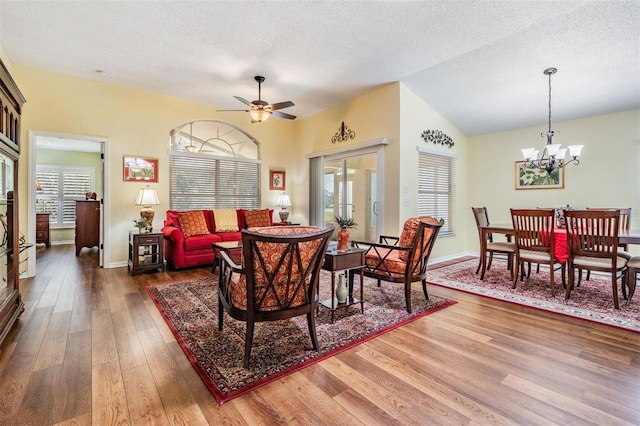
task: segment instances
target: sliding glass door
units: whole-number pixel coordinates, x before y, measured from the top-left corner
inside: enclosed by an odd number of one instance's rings
[[[376,154],[363,154],[344,157],[328,158],[324,162],[323,183],[323,217],[325,225],[335,225],[334,216],[341,216],[355,219],[358,225],[356,229],[350,230],[351,239],[374,241],[377,237],[377,230],[378,216],[381,212],[381,207],[377,202],[377,189],[378,185],[377,160]]]

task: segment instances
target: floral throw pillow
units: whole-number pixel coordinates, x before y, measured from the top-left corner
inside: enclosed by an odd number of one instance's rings
[[[251,210],[245,212],[245,220],[247,228],[262,227],[272,226],[270,215],[268,209],[264,209],[262,210]]]
[[[188,212],[182,212],[178,214],[178,219],[180,226],[185,238],[192,236],[210,234],[202,211],[190,211]]]

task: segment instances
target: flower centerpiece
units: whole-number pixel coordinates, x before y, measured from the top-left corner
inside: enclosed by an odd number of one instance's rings
[[[146,219],[148,218],[140,217],[134,220],[133,219],[134,225],[137,229],[138,228],[140,233],[142,233],[146,231],[149,227],[149,221]]]
[[[337,248],[338,251],[346,251],[348,247],[349,229],[356,229],[358,225],[356,221],[352,217],[348,217],[334,216],[335,222],[340,228],[337,237],[338,241]]]

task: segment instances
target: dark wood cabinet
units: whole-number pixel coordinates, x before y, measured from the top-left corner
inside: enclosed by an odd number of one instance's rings
[[[84,200],[80,201],[76,201],[76,218],[75,241],[76,255],[77,257],[83,247],[92,247],[99,246],[100,242],[100,212],[101,206],[100,201],[90,200]]]
[[[164,272],[165,268],[164,263],[163,247],[164,241],[162,233],[140,233],[136,231],[130,231],[129,236],[129,252],[128,269],[132,275],[145,270],[160,269]]]
[[[19,287],[19,270],[20,252],[29,248],[25,243],[21,245],[18,220],[19,216],[18,207],[18,168],[20,149],[20,122],[22,107],[25,100],[5,66],[0,59],[0,221],[2,225],[0,231],[0,343],[3,341],[24,309]]]
[[[36,213],[36,244],[45,244],[47,248],[50,247],[50,224],[49,213]]]

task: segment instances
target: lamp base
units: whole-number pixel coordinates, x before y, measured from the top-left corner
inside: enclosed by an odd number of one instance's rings
[[[286,210],[283,210],[279,211],[279,216],[282,222],[284,223],[288,221],[289,212]]]
[[[140,216],[143,218],[147,219],[148,224],[149,222],[148,228],[147,226],[148,231],[152,231],[153,221],[155,213],[153,209],[149,207],[145,207],[140,210]]]

